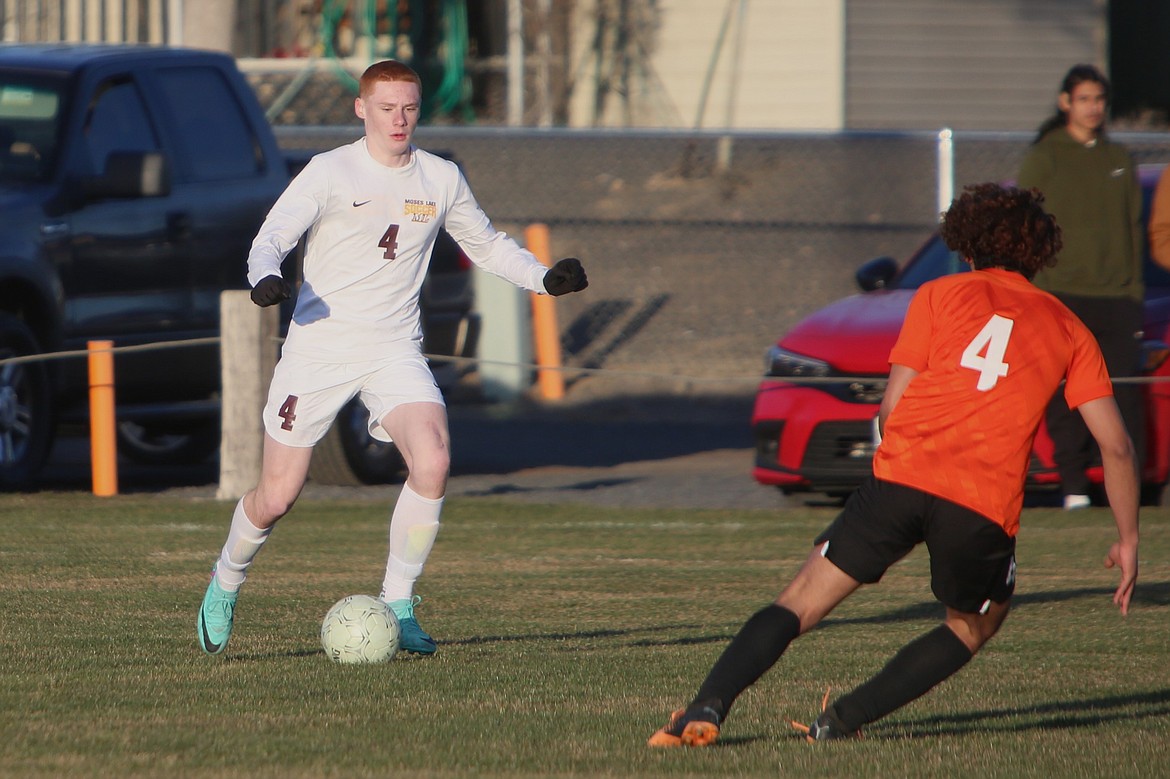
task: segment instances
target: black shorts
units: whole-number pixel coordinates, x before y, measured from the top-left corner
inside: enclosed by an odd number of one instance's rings
[[[937,599],[949,607],[965,613],[984,613],[991,602],[1004,603],[1012,596],[1015,582],[1015,539],[987,517],[949,501],[912,488],[871,477],[850,498],[836,520],[814,540],[827,559],[851,577],[862,583],[877,583],[889,567],[909,553],[918,543],[925,542],[930,553],[931,588]]]

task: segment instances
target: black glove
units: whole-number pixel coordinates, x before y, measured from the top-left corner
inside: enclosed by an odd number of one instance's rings
[[[546,290],[551,296],[558,296],[583,290],[588,286],[587,276],[581,262],[576,258],[565,258],[557,262],[544,276],[543,283]]]
[[[261,307],[267,307],[278,303],[289,298],[291,293],[289,285],[279,275],[269,275],[260,280],[251,291],[250,295],[252,302]]]

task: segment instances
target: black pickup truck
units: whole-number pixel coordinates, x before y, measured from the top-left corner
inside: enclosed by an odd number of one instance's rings
[[[219,292],[246,286],[246,258],[250,242],[269,208],[290,179],[290,168],[252,90],[229,56],[212,52],[150,46],[37,44],[0,46],[0,359],[84,348],[88,340],[109,339],[118,347],[219,336]],[[220,370],[218,344],[117,353],[115,361],[119,454],[151,462],[192,462],[207,458],[218,447]],[[87,421],[86,361],[80,357],[0,364],[0,486],[26,485],[44,464],[59,424]],[[449,238],[437,247],[423,303],[428,353],[464,354],[472,301],[469,267]],[[394,451],[372,446],[352,408],[321,448],[317,480],[353,483],[391,479],[398,467]]]

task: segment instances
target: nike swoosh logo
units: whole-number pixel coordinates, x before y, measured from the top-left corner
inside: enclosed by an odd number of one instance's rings
[[[209,635],[201,614],[200,613],[199,626],[202,637],[203,646],[206,652],[210,654],[217,654],[221,649],[222,645],[214,642]]]
[[[367,200],[359,202],[355,200],[352,204],[354,208],[362,206],[371,202],[371,200]]]

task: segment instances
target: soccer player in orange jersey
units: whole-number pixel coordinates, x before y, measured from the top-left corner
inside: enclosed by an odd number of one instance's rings
[[[810,726],[792,723],[812,741],[856,736],[861,728],[917,698],[961,669],[997,631],[1008,613],[1015,580],[1014,552],[1029,452],[1048,401],[1061,386],[1070,407],[1078,408],[1102,452],[1106,489],[1119,537],[1105,556],[1105,567],[1119,567],[1121,580],[1112,601],[1127,615],[1137,576],[1139,490],[1134,449],[1117,407],[1101,353],[1087,328],[1056,298],[1030,284],[1038,269],[1053,264],[1062,242],[1055,220],[1044,212],[1040,193],[983,184],[967,188],[945,214],[941,232],[948,246],[964,257],[974,270],[925,283],[913,299],[891,358],[891,371],[878,419],[883,438],[874,461],[874,475],[851,496],[840,515],[817,539],[803,567],[773,603],[752,615],[722,654],[691,702],[648,740],[651,747],[704,746],[715,741],[734,700],[778,660],[792,640],[805,633],[862,584],[876,583],[888,568],[922,542],[930,551],[932,592],[947,607],[944,623],[905,646],[872,678],[826,707]]]

